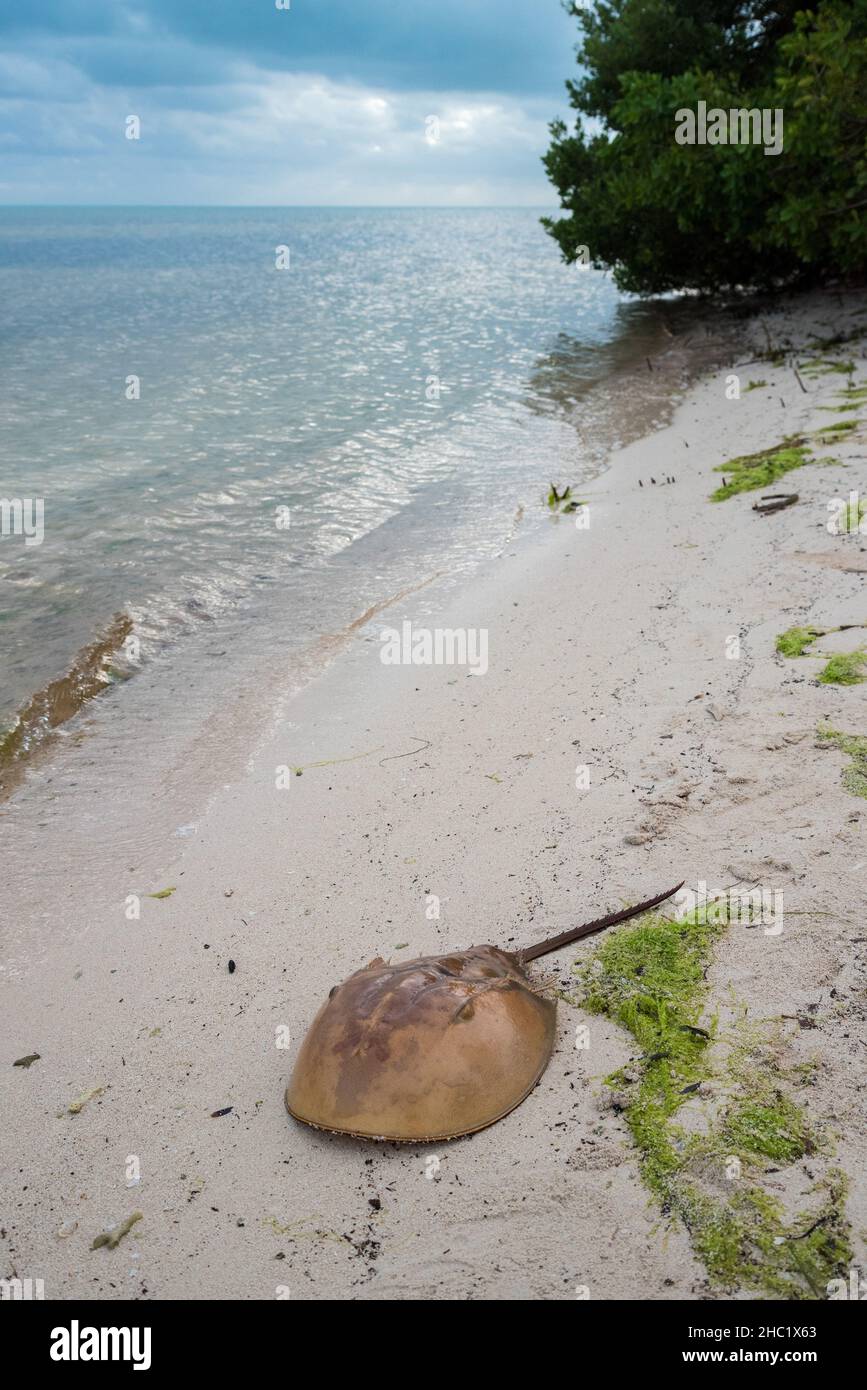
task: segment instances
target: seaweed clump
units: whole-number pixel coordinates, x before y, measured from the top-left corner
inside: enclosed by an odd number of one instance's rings
[[[836,653],[831,656],[818,678],[819,682],[824,684],[851,685],[862,683],[867,677],[867,649],[859,648],[852,652]]]
[[[801,365],[801,369],[805,374],[814,375],[821,375],[833,373],[852,377],[856,368],[852,360],[844,360],[840,361],[826,358],[817,358],[809,360]]]
[[[819,747],[825,748],[833,746],[850,757],[851,761],[842,771],[841,778],[844,787],[853,794],[867,799],[867,736],[851,734],[836,730],[827,724],[818,728]]]
[[[770,448],[738,457],[716,467],[714,471],[728,475],[711,496],[711,501],[723,501],[736,494],[770,486],[787,473],[807,465],[815,461],[805,436],[789,436],[780,443]]]
[[[856,429],[860,421],[856,418],[832,422],[814,432],[813,436],[821,444],[830,445]]]
[[[775,642],[775,648],[776,652],[788,658],[796,658],[805,655],[807,647],[820,636],[824,635],[825,629],[814,627],[801,627],[795,626],[778,635]]]
[[[680,920],[647,917],[603,940],[589,965],[575,968],[583,983],[585,1007],[618,1023],[636,1038],[638,1057],[608,1079],[636,1144],[642,1175],[665,1215],[682,1222],[715,1287],[795,1300],[825,1298],[830,1280],[843,1276],[853,1260],[844,1212],[846,1178],[833,1168],[811,1186],[812,1201],[793,1214],[763,1186],[763,1176],[828,1150],[828,1140],[792,1092],[803,1076],[782,1066],[772,1041],[759,1032],[736,1031],[718,1039],[716,1018],[704,1019],[707,996],[705,977],[716,939],[726,930],[730,910],[694,912]],[[724,1074],[716,1073],[710,1052],[723,1042],[729,1044]],[[684,1109],[692,1123],[687,1129],[678,1113]],[[700,1087],[711,1081],[711,1092],[704,1096]]]
[[[818,676],[819,682],[825,684],[848,685],[862,683],[867,677],[867,648],[862,647],[850,652],[833,653],[812,653],[807,650],[817,638],[826,635],[846,631],[862,624],[847,624],[828,628],[795,626],[778,635],[775,641],[775,651],[788,659],[808,656],[827,657],[826,664]]]

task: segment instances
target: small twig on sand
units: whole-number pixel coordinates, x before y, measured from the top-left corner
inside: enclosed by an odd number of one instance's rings
[[[799,499],[799,494],[767,494],[762,496],[761,502],[753,504],[752,510],[762,515],[768,515],[797,503]]]

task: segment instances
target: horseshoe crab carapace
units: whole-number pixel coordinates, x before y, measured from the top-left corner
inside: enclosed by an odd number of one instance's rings
[[[491,1126],[521,1103],[539,1081],[551,1057],[555,1040],[556,1003],[537,991],[524,968],[530,961],[586,936],[650,910],[679,890],[681,886],[513,953],[489,944],[392,965],[376,958],[331,991],[305,1036],[286,1093],[286,1106],[291,1116],[311,1126],[360,1138],[419,1143],[453,1138]]]

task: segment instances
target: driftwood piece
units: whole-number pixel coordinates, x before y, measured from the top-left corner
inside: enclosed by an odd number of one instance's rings
[[[799,501],[799,494],[766,494],[762,496],[761,502],[753,504],[752,510],[762,515],[769,515],[795,504]]]

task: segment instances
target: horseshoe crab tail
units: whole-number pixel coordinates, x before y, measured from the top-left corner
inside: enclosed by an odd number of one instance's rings
[[[554,951],[583,937],[642,914],[665,901],[680,889],[684,880],[673,888],[636,905],[597,919],[549,938],[517,952],[518,957],[522,964]]]

